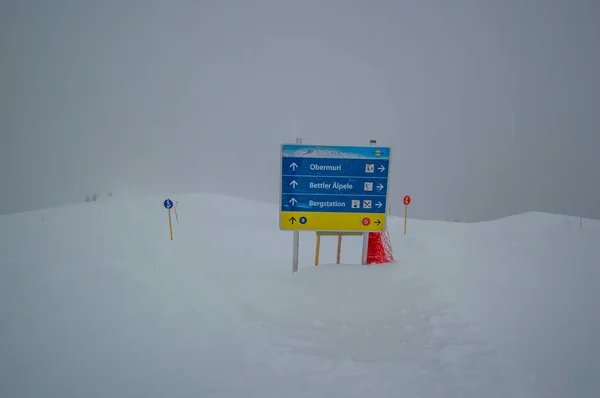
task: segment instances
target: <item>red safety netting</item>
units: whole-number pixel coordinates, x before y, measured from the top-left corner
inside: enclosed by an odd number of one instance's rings
[[[392,262],[394,260],[391,242],[387,229],[382,232],[370,232],[368,240],[367,264],[379,264]]]

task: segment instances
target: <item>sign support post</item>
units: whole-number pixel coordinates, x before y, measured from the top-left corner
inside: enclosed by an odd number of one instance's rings
[[[368,232],[385,232],[387,217],[387,206],[389,191],[388,184],[391,148],[376,146],[376,140],[371,140],[371,146],[332,146],[302,145],[302,141],[299,137],[294,144],[282,144],[281,151],[280,206],[279,223],[281,230],[290,230],[294,232],[293,260],[293,273],[298,270],[299,231],[326,231],[340,233],[355,232],[363,235],[363,250],[361,264],[366,264],[368,249]]]
[[[341,256],[341,251],[342,237],[342,233],[338,233],[337,247],[336,258],[336,263],[339,264],[340,264]]]
[[[294,231],[293,238],[293,268],[292,273],[294,273],[298,271],[299,263],[299,231]]]
[[[364,232],[363,237],[361,263],[361,265],[366,265],[367,263],[368,254],[368,250],[369,234]],[[376,145],[377,141],[375,140],[370,140],[370,145],[372,146]]]
[[[341,232],[321,231],[317,231],[316,234],[315,260],[315,266],[317,266],[319,262],[321,236],[337,236],[336,264],[340,264],[341,260],[341,256],[342,236],[364,236],[365,233],[361,232]]]
[[[317,234],[316,240],[315,259],[314,265],[317,266],[319,262],[320,248],[320,241],[321,235],[319,234]]]
[[[299,265],[299,231],[294,229],[293,234],[293,268],[292,273],[294,273],[298,271]],[[302,138],[297,136],[296,140],[296,144],[302,144]]]

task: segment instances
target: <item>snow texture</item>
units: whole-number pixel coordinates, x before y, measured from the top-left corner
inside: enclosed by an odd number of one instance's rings
[[[335,265],[336,239],[321,239],[321,265],[313,267],[315,233],[300,233],[300,271],[291,274],[292,234],[279,231],[277,206],[224,196],[199,194],[176,196],[179,224],[173,216],[174,240],[169,239],[167,211],[161,206],[165,197],[112,198],[99,202],[0,217],[0,398],[236,397],[478,397],[570,397],[600,397],[599,334],[600,222],[575,218],[531,212],[491,222],[468,224],[408,220],[408,235],[403,235],[403,219],[392,218],[389,227],[397,263],[360,267],[361,237],[344,237],[341,264]]]
[[[282,155],[285,157],[296,157],[319,158],[338,158],[361,159],[368,159],[369,157],[364,156],[359,153],[355,153],[333,149],[324,148],[310,149],[306,149],[302,149],[288,150],[284,150]]]

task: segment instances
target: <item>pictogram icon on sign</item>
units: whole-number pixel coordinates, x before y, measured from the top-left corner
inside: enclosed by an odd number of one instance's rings
[[[366,217],[362,219],[362,223],[364,226],[368,226],[370,223],[370,219]]]
[[[411,202],[411,197],[408,195],[406,195],[403,200],[403,202],[407,207]]]

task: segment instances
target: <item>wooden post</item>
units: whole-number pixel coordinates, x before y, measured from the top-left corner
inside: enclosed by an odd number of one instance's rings
[[[171,220],[171,213],[169,208],[168,211],[169,226],[170,232],[170,240],[173,240],[172,223]]]
[[[315,264],[313,265],[317,266],[319,261],[320,242],[320,235],[317,235],[316,240],[316,245],[315,260]]]
[[[407,225],[407,213],[408,205],[405,205],[404,223],[404,235],[406,235]]]
[[[323,231],[316,231],[316,245],[315,262],[315,266],[317,266],[319,261],[320,245],[320,236],[337,236],[338,239],[337,244],[336,263],[340,265],[341,259],[342,236],[361,236],[365,234],[362,232],[345,232]]]

